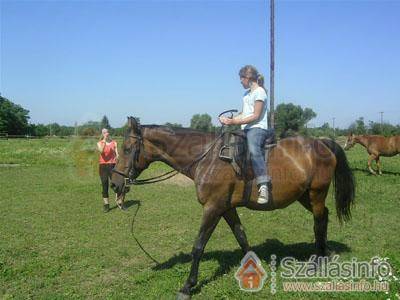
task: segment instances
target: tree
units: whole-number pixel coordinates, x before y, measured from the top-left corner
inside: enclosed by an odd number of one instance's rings
[[[386,136],[390,136],[394,135],[399,134],[398,128],[395,126],[389,123],[381,123],[370,121],[369,124],[369,133],[372,134],[382,135]]]
[[[100,132],[101,126],[100,122],[94,121],[89,121],[84,124],[80,126],[79,131],[81,135],[89,136],[96,135],[100,135]]]
[[[0,132],[6,132],[11,135],[18,135],[27,134],[29,127],[28,123],[29,117],[29,111],[23,108],[22,106],[15,104],[6,98],[0,96]]]
[[[349,126],[349,131],[357,135],[366,134],[366,128],[365,124],[364,119],[365,118],[361,117],[358,119]]]
[[[172,123],[168,122],[164,124],[165,126],[173,128],[182,128],[183,126],[181,124],[177,123]]]
[[[276,129],[278,134],[282,137],[298,134],[299,132],[304,131],[305,125],[312,119],[316,117],[316,113],[312,109],[308,108],[302,109],[302,107],[298,105],[294,105],[292,102],[287,104],[283,103],[276,106]]]
[[[50,135],[53,136],[57,136],[61,135],[60,133],[61,129],[61,126],[57,123],[53,123],[46,125],[49,127]]]
[[[92,136],[99,135],[98,130],[97,132],[94,128],[90,127],[88,127],[84,128],[81,132],[81,135],[86,136]]]
[[[50,127],[43,124],[32,124],[31,126],[32,130],[31,134],[35,136],[37,136],[41,137],[46,136],[50,134],[49,128]]]
[[[207,114],[196,114],[192,116],[190,128],[198,130],[205,132],[210,132],[213,130],[213,126],[211,120],[211,116]]]
[[[69,136],[74,134],[74,131],[76,129],[72,126],[66,126],[62,125],[61,127],[60,125],[59,132],[58,131],[57,135],[62,136]]]
[[[104,115],[100,123],[101,124],[101,128],[111,129],[111,127],[109,123],[109,121],[107,117],[107,116]]]

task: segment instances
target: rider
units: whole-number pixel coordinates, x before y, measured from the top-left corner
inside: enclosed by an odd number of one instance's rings
[[[104,204],[103,208],[104,212],[108,212],[110,210],[109,205],[109,193],[108,195],[109,180],[111,177],[113,169],[117,161],[119,154],[118,155],[117,142],[112,140],[109,134],[108,129],[104,128],[102,130],[102,136],[101,140],[97,144],[97,148],[100,153],[99,162],[99,173],[102,185],[102,193]]]
[[[264,148],[266,141],[273,141],[275,133],[273,128],[269,128],[268,122],[267,95],[264,86],[264,78],[257,70],[254,66],[246,65],[240,69],[239,73],[241,84],[246,90],[243,99],[243,108],[241,113],[233,118],[220,117],[220,122],[226,125],[240,125],[246,134],[248,147],[251,155],[251,160],[257,183],[259,193],[257,202],[260,204],[268,203],[271,197],[271,178],[268,174],[267,165],[267,161]]]

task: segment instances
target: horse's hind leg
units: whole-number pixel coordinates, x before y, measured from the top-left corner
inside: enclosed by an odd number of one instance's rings
[[[329,210],[325,206],[325,201],[327,194],[329,188],[322,190],[310,190],[307,194],[307,191],[299,201],[306,209],[313,213],[314,220],[314,224],[315,244],[318,257],[319,256],[326,256],[330,253],[327,246],[327,231]]]
[[[190,292],[191,288],[197,284],[199,263],[204,251],[204,249],[210,237],[218,223],[221,217],[221,213],[213,207],[204,207],[201,227],[196,240],[193,247],[192,252],[192,264],[189,276],[185,284],[178,294],[176,299],[190,299]]]
[[[243,252],[243,254],[246,254],[250,249],[245,232],[238,216],[236,208],[232,208],[223,214],[223,216],[226,221],[230,227],[235,236],[235,237],[241,248]]]

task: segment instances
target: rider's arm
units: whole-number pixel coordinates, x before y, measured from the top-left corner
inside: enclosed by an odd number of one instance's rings
[[[260,100],[256,100],[254,106],[254,110],[253,114],[243,118],[241,115],[241,114],[233,118],[233,124],[238,125],[247,124],[258,120],[260,117],[262,113],[263,109],[264,101]]]

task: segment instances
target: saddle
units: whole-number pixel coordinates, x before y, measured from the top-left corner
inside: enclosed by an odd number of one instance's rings
[[[220,149],[219,154],[219,158],[224,161],[229,162],[238,176],[247,180],[251,180],[254,179],[254,175],[252,166],[250,158],[250,152],[248,151],[246,133],[242,130],[237,130],[235,131],[228,131],[224,132],[223,137],[223,144]],[[265,155],[269,154],[268,150],[275,146],[276,146],[275,141],[272,139],[265,142]]]

